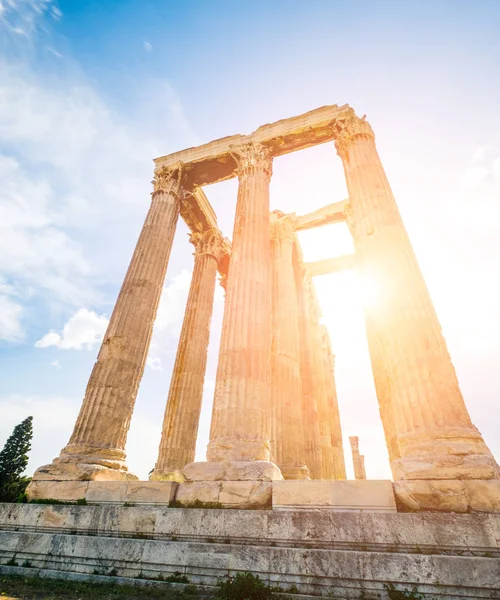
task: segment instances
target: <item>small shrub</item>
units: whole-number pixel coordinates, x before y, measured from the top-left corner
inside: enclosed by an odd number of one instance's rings
[[[79,498],[81,499],[77,499],[76,502],[77,505],[87,505],[87,502],[85,498]]]
[[[17,566],[17,562],[15,560],[15,556],[14,556],[5,564],[8,566]]]
[[[118,574],[118,572],[116,568],[114,568],[109,571],[108,576],[117,576]]]
[[[383,585],[388,594],[390,600],[424,600],[424,596],[416,591],[418,587],[414,586],[411,591],[407,590],[399,590],[391,583]]]
[[[178,571],[175,571],[174,573],[168,576],[163,579],[165,582],[178,583],[189,583],[189,580],[187,576]]]
[[[218,591],[216,597],[221,600],[268,600],[276,597],[270,587],[262,581],[259,577],[247,572],[243,573],[239,573],[233,577],[229,577],[223,580],[218,580]]]
[[[32,566],[31,562],[29,560],[25,560],[22,564],[21,566],[27,568],[31,568]]]
[[[295,584],[292,584],[287,590],[288,593],[294,594],[298,594],[300,592]]]

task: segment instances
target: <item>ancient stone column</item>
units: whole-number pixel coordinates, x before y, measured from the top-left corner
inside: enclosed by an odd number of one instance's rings
[[[346,479],[346,474],[341,425],[336,388],[335,377],[335,356],[333,355],[329,333],[325,325],[321,325],[320,330],[322,343],[323,363],[323,367],[325,375],[325,383],[327,399],[326,403],[327,415],[330,424],[331,436],[331,450],[333,455],[334,473],[334,479],[342,480]]]
[[[149,480],[166,480],[183,481],[182,469],[194,460],[197,434],[202,403],[204,382],[218,262],[220,258],[228,253],[228,246],[218,230],[210,229],[200,233],[192,233],[189,240],[195,245],[194,267],[188,299],[175,362],[164,419],[158,459]]]
[[[88,480],[95,479],[107,480],[137,478],[128,473],[125,461],[125,444],[139,384],[143,374],[155,318],[165,276],[179,213],[181,199],[184,193],[179,169],[172,171],[156,172],[151,205],[111,317],[98,357],[91,374],[81,409],[70,441],[51,465],[39,468],[34,479]]]
[[[270,371],[271,310],[269,220],[269,184],[272,171],[272,159],[265,147],[254,143],[235,149],[239,187],[221,339],[209,444],[207,452],[208,461],[214,463],[232,463],[229,479],[249,478],[245,474],[251,467],[253,480],[282,478],[278,468],[270,462],[270,430],[271,422]],[[194,475],[191,468],[190,478],[202,479],[203,475]]]
[[[351,447],[353,464],[355,479],[358,480],[366,480],[366,473],[364,463],[364,456],[360,454],[359,449],[359,438],[355,436],[351,436],[349,439]]]
[[[343,162],[350,198],[349,219],[356,249],[358,271],[361,278],[377,288],[378,298],[366,307],[366,324],[373,365],[379,372],[375,378],[378,393],[382,392],[381,409],[389,444],[397,443],[397,450],[391,449],[393,476],[401,483],[395,487],[402,501],[413,508],[426,507],[441,509],[437,481],[448,480],[445,484],[450,510],[465,510],[473,504],[471,485],[463,485],[463,480],[492,480],[499,477],[498,466],[478,431],[471,422],[435,311],[376,149],[373,132],[368,122],[353,115],[333,125],[337,151]],[[497,506],[500,510],[500,488],[496,487]]]
[[[273,434],[272,438],[273,458],[285,479],[309,479],[309,471],[305,464],[304,424],[301,405],[302,395],[300,373],[299,324],[298,298],[296,293],[293,257],[292,253],[295,237],[293,226],[290,220],[279,211],[274,211],[271,216],[272,308],[271,394],[273,411]]]
[[[302,263],[298,241],[296,241],[297,257],[296,282],[299,308],[300,336],[300,372],[302,384],[302,406],[304,425],[305,458],[312,479],[323,479],[323,474],[319,412],[318,388],[319,382],[315,368],[315,345],[318,341],[315,337],[314,320],[319,318],[319,314],[316,314],[317,306],[311,303],[311,288],[313,284],[309,274],[305,270]]]

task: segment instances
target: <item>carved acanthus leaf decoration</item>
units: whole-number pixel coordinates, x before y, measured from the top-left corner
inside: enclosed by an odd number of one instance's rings
[[[232,153],[237,162],[236,174],[240,178],[247,175],[261,171],[265,173],[270,178],[272,174],[272,155],[266,147],[259,143],[250,143],[233,149]]]
[[[375,138],[371,125],[364,119],[366,117],[360,118],[353,114],[346,119],[335,121],[332,125],[336,149],[339,156],[344,160],[348,158],[348,150],[349,142],[354,138],[360,136]]]

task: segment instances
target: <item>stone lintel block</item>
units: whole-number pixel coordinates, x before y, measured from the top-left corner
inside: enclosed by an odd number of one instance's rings
[[[329,480],[293,481],[273,481],[273,509],[312,509],[319,508],[337,511],[365,511],[396,512],[396,506],[392,483],[387,480]]]
[[[238,508],[242,509],[255,508],[265,508],[271,506],[272,482],[254,481],[194,481],[179,484],[176,495],[176,502],[183,504],[187,506],[197,503],[215,503],[227,508]]]
[[[279,468],[273,463],[266,461],[237,461],[233,462],[197,462],[191,463],[185,467],[183,473],[187,482],[194,481],[270,481],[283,479]]]
[[[169,504],[174,498],[178,483],[173,481],[132,481],[128,483],[126,501],[133,503],[146,504]]]
[[[118,504],[127,502],[141,504],[168,504],[175,498],[175,493],[178,483],[170,481],[153,482],[147,481],[32,481],[27,492],[29,499],[55,499],[65,501],[76,501],[83,498],[90,503],[114,503]]]
[[[89,481],[32,481],[27,488],[27,495],[29,500],[46,499],[55,499],[63,501],[76,501],[85,498],[88,490]]]
[[[500,479],[477,480],[467,479],[465,480],[403,480],[394,482],[394,491],[398,501],[404,510],[411,511],[436,511],[461,513],[472,512],[500,513]]]

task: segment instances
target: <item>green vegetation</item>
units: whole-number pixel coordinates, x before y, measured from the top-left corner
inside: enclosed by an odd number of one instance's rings
[[[184,586],[183,589],[154,586],[136,586],[70,581],[66,581],[9,575],[0,575],[0,598],[6,598],[20,600],[65,600],[69,598],[91,600],[192,600],[199,597],[195,586]]]
[[[22,499],[26,488],[30,481],[30,478],[24,477],[22,475],[28,463],[28,454],[31,448],[31,441],[33,433],[32,423],[33,418],[30,416],[14,428],[13,432],[7,440],[3,449],[0,453],[0,502],[17,502],[20,498]]]
[[[215,509],[220,509],[225,508],[218,502],[204,502],[199,500],[189,503],[184,503],[174,500],[169,503],[169,508],[192,508]]]
[[[276,597],[272,588],[263,582],[259,577],[247,572],[237,574],[233,577],[229,577],[223,580],[219,580],[218,585],[218,592],[216,598],[223,600],[269,600]]]
[[[28,502],[31,504],[36,504],[59,505],[87,505],[87,502],[85,498],[81,498],[74,501],[66,501],[60,500],[53,498],[43,498],[39,499],[33,499]]]
[[[421,594],[417,592],[417,588],[415,585],[411,591],[407,590],[399,590],[391,583],[384,585],[390,600],[424,600],[425,597]]]

